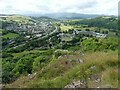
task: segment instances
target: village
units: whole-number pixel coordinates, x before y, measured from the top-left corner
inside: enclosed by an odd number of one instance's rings
[[[57,35],[58,40],[62,41],[59,43],[63,44],[71,42],[75,38],[80,38],[78,39],[84,38],[82,39],[92,37],[99,38],[103,38],[107,37],[107,33],[104,34],[99,32],[94,32],[96,31],[85,29],[85,31],[83,26],[83,30],[80,30],[73,27],[71,28],[67,28],[66,30],[68,31],[63,31],[61,26],[59,26],[57,22],[55,26],[55,24],[52,24],[56,22],[46,21],[42,19],[41,21],[38,21],[30,23],[22,24],[24,23],[18,23],[14,21],[11,21],[11,23],[7,23],[7,27],[6,25],[5,30],[12,31],[13,31],[22,35],[24,35],[24,37],[26,40],[22,42],[19,42],[16,46],[15,43],[15,38],[13,38],[7,41],[7,44],[10,45],[14,45],[13,48],[17,48],[17,47],[25,45],[29,40],[36,39],[36,40],[43,39],[43,40],[48,37],[49,40],[48,40],[51,45],[52,43],[52,38],[50,37],[55,37],[52,35]],[[62,25],[66,25],[65,27],[69,26],[69,24],[67,24],[67,25],[62,22],[58,22]],[[54,48],[53,44],[52,47]],[[55,40],[54,42],[56,42]],[[43,48],[42,46],[41,48]],[[55,34],[56,33],[58,34]]]
[[[12,23],[8,24],[6,28],[4,29],[8,30],[12,30],[19,33],[27,34],[31,34],[37,37],[39,37],[45,34],[52,32],[52,29],[53,31],[55,27],[50,23],[52,22],[40,22],[38,23],[34,23],[30,25],[31,24],[23,24],[19,23],[21,24]],[[28,35],[27,37],[29,37]]]
[[[13,31],[17,33],[21,34],[25,36],[25,38],[31,39],[34,38],[39,38],[37,39],[47,37],[52,34],[58,32],[58,33],[57,37],[58,36],[60,37],[62,41],[70,41],[74,38],[79,35],[79,36],[81,35],[88,38],[89,37],[103,38],[107,37],[107,34],[109,33],[105,33],[97,32],[91,29],[92,30],[86,29],[88,27],[85,25],[81,27],[83,28],[79,29],[77,29],[81,26],[75,25],[76,26],[72,25],[68,24],[72,21],[69,20],[69,21],[62,22],[64,21],[57,21],[57,22],[51,19],[51,21],[48,21],[47,18],[42,18],[41,16],[40,20],[25,18],[27,17],[16,16],[16,20],[12,20],[15,19],[11,16],[8,17],[6,16],[4,17],[0,17],[4,20],[9,20],[3,29],[10,31]],[[11,44],[15,41],[13,39],[9,41],[9,44]],[[11,18],[10,17],[13,19],[9,19],[7,18]],[[59,23],[60,25],[57,24]]]

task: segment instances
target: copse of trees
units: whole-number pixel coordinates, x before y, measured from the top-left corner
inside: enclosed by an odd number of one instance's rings
[[[108,34],[108,33],[107,29],[106,31],[102,31],[103,34]]]

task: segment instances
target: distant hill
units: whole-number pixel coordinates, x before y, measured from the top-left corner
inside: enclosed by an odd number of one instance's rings
[[[43,15],[37,14],[33,14],[29,16],[33,16],[35,17],[44,16],[57,19],[82,19],[91,18],[95,18],[103,15],[91,14],[86,14],[72,13],[51,13],[49,14],[41,14]]]
[[[46,16],[42,16],[38,17],[31,17],[32,19],[42,21],[59,21],[57,19],[48,17]]]
[[[98,17],[90,19],[82,19],[84,20],[72,21],[68,23],[71,25],[78,25],[83,24],[84,25],[88,25],[88,27],[94,27],[105,28],[113,30],[117,30],[118,18],[114,16],[101,16],[99,17]]]
[[[47,14],[28,14],[24,16],[37,17],[39,17],[49,19],[53,18],[51,19],[61,19],[59,20],[64,19],[83,19],[94,18],[102,16],[106,16],[104,15],[92,14],[87,14],[73,13],[51,13]],[[6,14],[0,14],[0,17],[13,16],[21,16],[23,15],[11,14],[12,15]],[[114,16],[113,16],[111,17],[116,17]],[[107,16],[109,15],[105,15]]]
[[[7,22],[12,21],[13,21],[24,24],[25,23],[32,23],[38,21],[59,21],[57,19],[48,17],[46,16],[37,16],[39,17],[33,16],[22,15],[14,14],[10,14],[12,15],[6,14],[0,14],[0,20],[5,21],[9,21]]]

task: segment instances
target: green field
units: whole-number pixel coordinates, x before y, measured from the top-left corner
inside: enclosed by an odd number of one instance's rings
[[[80,30],[84,30],[88,29],[92,31],[98,30],[98,28],[96,27],[84,27],[81,25],[76,25],[75,26],[73,25],[74,26],[70,25],[65,26],[64,24],[61,24],[60,29],[61,27],[61,31],[68,31],[69,29]],[[108,30],[108,29],[101,28],[101,31]]]
[[[2,29],[0,29],[0,34],[2,34]]]
[[[66,26],[62,24],[61,25],[60,27],[62,31],[68,31],[69,29],[73,29],[73,26],[68,25],[70,26]]]
[[[10,16],[6,17],[6,20],[4,20],[0,19],[3,21],[11,22],[12,21],[16,21],[17,23],[28,24],[26,23],[33,24],[33,22],[29,20],[33,20],[30,18],[25,16],[19,15],[12,15],[14,16]]]
[[[64,37],[63,36],[62,41],[71,41],[73,39],[68,37]]]
[[[5,35],[3,35],[3,38],[9,38],[9,39],[18,37],[20,35],[13,33],[9,33]]]

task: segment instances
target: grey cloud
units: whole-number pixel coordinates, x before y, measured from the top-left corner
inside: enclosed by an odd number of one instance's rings
[[[77,6],[77,8],[81,9],[85,9],[89,8],[96,7],[98,3],[95,1],[91,2],[88,2],[84,4]]]
[[[105,5],[109,2],[116,2],[116,5],[118,0],[100,0],[102,1],[96,0],[89,0],[89,1],[87,0],[63,0],[63,2],[66,1],[66,2],[68,1],[68,3],[62,3],[62,0],[35,0],[37,1],[33,0],[27,0],[24,2],[23,2],[26,7],[24,8],[25,7],[21,5],[22,1],[23,1],[25,0],[21,0],[19,4],[18,1],[19,0],[1,0],[2,4],[3,2],[2,6],[0,2],[0,6],[3,7],[4,12],[9,13],[16,13],[20,14],[27,13],[47,13],[62,12],[70,12],[68,11],[75,13],[79,12],[82,13],[88,13],[86,12],[93,13],[104,13],[102,14],[107,13],[114,12],[115,14],[115,10],[117,12],[116,8],[114,7],[115,6],[110,4],[108,8],[103,9],[103,6],[107,6]],[[56,3],[53,2],[56,1]],[[1,11],[2,9],[2,8],[0,9]],[[77,2],[74,2],[75,1]]]

